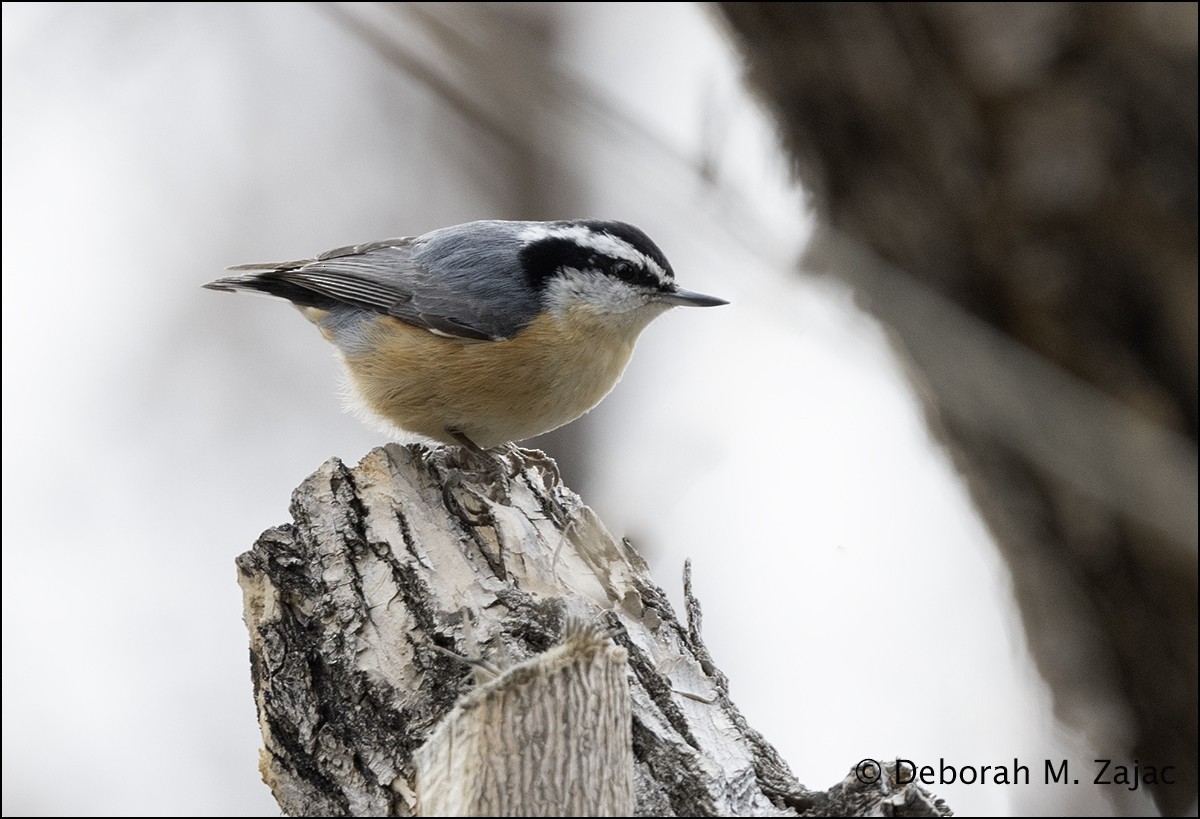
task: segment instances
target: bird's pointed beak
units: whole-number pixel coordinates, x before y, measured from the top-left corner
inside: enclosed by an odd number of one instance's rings
[[[712,296],[676,287],[673,291],[658,293],[657,300],[663,303],[680,306],[686,306],[707,307],[725,305],[729,303],[728,301]]]

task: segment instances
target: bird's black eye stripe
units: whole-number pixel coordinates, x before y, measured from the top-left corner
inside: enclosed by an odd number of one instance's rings
[[[664,265],[668,285],[645,265],[627,258],[614,258],[569,237],[551,236],[531,242],[520,250],[521,265],[526,279],[535,290],[541,291],[554,276],[564,269],[590,270],[602,273],[629,284],[653,290],[669,290],[670,268]],[[650,245],[656,254],[661,255],[656,248]]]
[[[659,278],[644,266],[624,259],[610,261],[606,269],[607,273],[612,276],[628,283],[655,290],[662,289],[662,283]]]
[[[531,286],[540,291],[561,268],[572,268],[582,270],[597,267],[594,249],[581,246],[570,238],[552,237],[533,242],[521,250],[521,262],[525,275]]]
[[[668,278],[673,278],[673,272],[670,265],[662,252],[654,242],[642,231],[634,226],[619,222],[594,220],[584,220],[579,223],[596,233],[609,235],[620,239],[647,256],[666,272]]]

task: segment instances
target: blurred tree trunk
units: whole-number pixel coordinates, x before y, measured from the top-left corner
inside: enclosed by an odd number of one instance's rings
[[[1010,567],[1031,650],[1054,693],[1057,713],[1107,757],[1176,768],[1177,785],[1151,787],[1167,814],[1194,809],[1197,791],[1197,592],[1196,513],[1197,353],[1197,4],[871,4],[724,3],[719,6],[745,58],[749,83],[763,96],[827,226],[869,253],[847,251],[841,238],[818,242],[815,253],[858,288],[911,358],[932,419],[966,477]]]
[[[613,538],[540,453],[511,448],[496,456],[495,469],[463,470],[454,449],[391,445],[371,451],[354,469],[332,459],[295,491],[291,511],[294,522],[268,531],[237,561],[250,639],[255,697],[265,744],[259,768],[284,812],[290,815],[429,815],[440,810],[493,814],[560,815],[582,791],[612,792],[585,812],[623,803],[631,775],[636,815],[881,815],[945,815],[947,808],[918,787],[897,784],[894,770],[861,769],[825,793],[803,788],[766,740],[746,724],[700,637],[700,611],[685,573],[688,623],[681,624],[631,545]],[[564,757],[542,754],[573,733],[581,750],[602,756],[566,770]],[[562,794],[556,803],[514,808],[507,796],[471,801],[506,788],[523,795],[554,792]],[[570,778],[602,770],[605,781],[574,789]],[[463,727],[472,710],[490,709],[484,723]],[[505,738],[498,751],[479,736],[493,729]],[[487,757],[467,765],[463,745],[478,753]],[[524,746],[514,747],[510,738],[524,733]]]

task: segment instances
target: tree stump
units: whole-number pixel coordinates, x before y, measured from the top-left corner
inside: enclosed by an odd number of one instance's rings
[[[290,815],[432,815],[442,810],[474,815],[593,813],[616,809],[629,783],[636,815],[776,815],[862,813],[948,815],[945,805],[917,787],[897,784],[893,770],[866,783],[853,773],[828,793],[804,789],[765,738],[746,724],[700,637],[700,611],[685,571],[688,623],[681,623],[631,544],[611,536],[589,508],[560,482],[554,463],[541,453],[510,447],[493,451],[490,463],[463,456],[457,449],[391,445],[373,450],[353,469],[332,458],[294,492],[291,523],[268,530],[237,562],[250,638],[254,692],[264,739],[260,768],[283,811]],[[501,740],[493,743],[462,721],[479,711]],[[578,745],[579,759],[528,747],[540,739],[546,750],[558,742]],[[472,744],[470,761],[445,744],[447,735]],[[568,737],[563,715],[597,727]],[[497,770],[528,781],[511,787],[496,782]],[[517,706],[545,712],[522,719],[504,713]],[[586,805],[578,800],[589,794],[613,800]],[[545,804],[513,801],[522,791]]]

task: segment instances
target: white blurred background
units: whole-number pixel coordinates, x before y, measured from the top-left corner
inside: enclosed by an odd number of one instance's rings
[[[731,681],[733,698],[810,788],[828,788],[864,757],[966,765],[1028,763],[1035,785],[933,787],[958,813],[1112,812],[1093,789],[1038,787],[1044,758],[1091,762],[1086,746],[1057,727],[1024,646],[1003,567],[946,456],[936,448],[882,332],[840,284],[799,273],[795,264],[811,226],[764,117],[739,84],[738,61],[703,8],[685,3],[480,5],[3,5],[3,814],[277,815],[257,772],[258,735],[233,559],[267,527],[286,521],[290,490],[331,455],[353,462],[383,440],[341,410],[333,352],[287,305],[200,290],[229,264],[306,256],[337,246],[484,218],[614,217],[642,226],[669,255],[682,285],[730,299],[720,310],[673,311],[647,330],[624,380],[601,408],[539,443],[617,535],[630,535],[678,603],[682,560],[692,557],[710,650]],[[1151,811],[1135,797],[1120,809]]]

